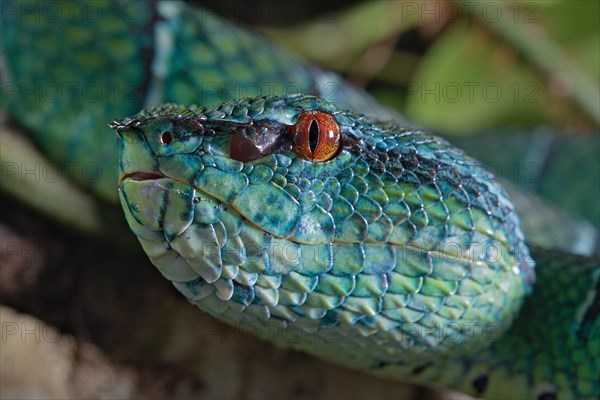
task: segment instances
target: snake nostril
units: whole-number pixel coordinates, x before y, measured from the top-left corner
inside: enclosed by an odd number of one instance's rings
[[[161,134],[161,141],[162,143],[167,145],[171,143],[173,141],[173,137],[171,133],[172,132],[166,131]]]

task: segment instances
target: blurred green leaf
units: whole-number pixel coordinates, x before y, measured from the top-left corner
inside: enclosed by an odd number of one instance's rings
[[[573,108],[597,124],[600,120],[600,89],[598,78],[599,53],[597,39],[600,35],[598,2],[580,1],[533,2],[507,3],[502,7],[496,6],[496,13],[484,12],[486,4],[499,4],[482,2],[482,9],[471,8],[471,13],[449,28],[433,45],[423,59],[414,79],[414,84],[409,88],[406,109],[407,115],[430,128],[453,132],[471,132],[502,125],[530,126],[535,124],[550,123],[565,127],[574,119]]]
[[[516,53],[485,31],[474,27],[465,22],[459,22],[452,26],[433,46],[425,56],[412,84],[408,86],[406,112],[407,116],[430,128],[447,132],[474,132],[495,126],[511,124],[535,124],[544,122],[548,117],[547,92],[541,79],[517,57]]]
[[[321,16],[315,21],[303,23],[289,27],[256,27],[261,31],[268,34],[285,47],[320,65],[339,71],[350,71],[363,53],[373,44],[417,26],[423,18],[417,13],[407,13],[402,1],[369,1],[352,6],[341,12],[327,16]]]

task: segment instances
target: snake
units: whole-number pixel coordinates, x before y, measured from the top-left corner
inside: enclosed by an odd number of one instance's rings
[[[560,213],[559,240],[545,242],[542,235],[526,229],[526,219],[514,202],[519,193],[501,183],[478,162],[442,138],[412,126],[404,118],[333,73],[308,64],[247,29],[224,21],[205,9],[179,2],[115,2],[50,3],[62,16],[59,21],[43,16],[46,2],[3,3],[3,109],[22,127],[45,155],[65,168],[93,167],[100,172],[93,179],[73,173],[72,182],[113,207],[120,205],[129,227],[154,266],[188,301],[215,317],[274,344],[303,351],[325,360],[385,378],[453,389],[482,398],[593,399],[600,395],[600,273],[597,257],[571,249],[582,237],[571,233],[579,225]],[[111,220],[98,220],[110,232]]]

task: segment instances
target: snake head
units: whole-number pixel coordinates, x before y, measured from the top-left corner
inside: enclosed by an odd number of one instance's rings
[[[442,139],[428,133],[378,121],[340,109],[318,97],[297,95],[285,97],[267,96],[228,102],[210,108],[164,105],[110,125],[118,131],[121,151],[119,193],[127,221],[153,263],[188,299],[210,313],[235,325],[260,322],[262,329],[270,322],[285,330],[296,323],[308,332],[323,326],[334,327],[337,340],[350,332],[362,339],[330,348],[336,360],[370,365],[386,360],[404,360],[435,348],[445,352],[466,351],[459,341],[435,340],[414,330],[438,323],[476,323],[483,330],[489,322],[505,328],[516,313],[533,278],[533,264],[523,240],[514,209],[501,187],[474,161]],[[310,352],[321,353],[323,346],[304,337],[291,345]],[[468,348],[474,352],[490,344],[480,335]],[[376,341],[393,341],[398,346],[391,350],[374,348]],[[356,351],[364,353],[359,359],[351,354]]]

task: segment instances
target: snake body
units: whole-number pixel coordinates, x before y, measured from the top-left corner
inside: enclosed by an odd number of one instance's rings
[[[74,173],[73,179],[109,202],[116,203],[118,191],[127,221],[154,265],[186,298],[212,315],[279,345],[293,347],[337,363],[385,377],[454,388],[480,397],[596,398],[600,392],[600,301],[598,261],[555,249],[529,251],[512,202],[499,184],[474,160],[435,135],[404,127],[402,118],[334,75],[303,63],[247,30],[224,24],[206,11],[177,2],[93,4],[104,11],[95,23],[73,17],[60,24],[43,20],[33,24],[8,11],[8,23],[3,24],[3,81],[50,88],[54,82],[79,82],[105,90],[98,101],[90,101],[90,93],[79,89],[50,103],[35,96],[7,95],[2,105],[33,137],[48,156],[66,166],[97,165],[102,174],[91,180]],[[333,115],[341,130],[343,148],[331,160],[319,163],[302,160],[292,150],[288,128],[297,124],[299,113],[317,110]],[[262,157],[245,163],[231,157],[230,146],[234,137],[241,137],[261,150]],[[118,145],[105,123],[120,114],[132,117],[111,124],[119,133]],[[139,109],[165,102],[200,103],[206,107],[166,104],[135,114]],[[272,89],[268,96],[254,96],[252,84]],[[45,64],[32,61],[35,52],[46,55]],[[174,135],[167,145],[160,140],[165,131]],[[269,86],[270,82],[294,83],[290,85]],[[35,7],[35,3],[25,2],[17,7]],[[114,18],[115,13],[136,18]],[[59,53],[59,43],[69,48]]]
[[[594,312],[599,297],[593,295],[599,275],[593,264],[577,266],[578,288],[571,298],[559,295],[560,307],[552,303],[548,292],[527,305],[530,312],[520,314],[520,307],[534,280],[533,262],[523,240],[515,212],[505,193],[476,162],[434,135],[371,120],[365,116],[343,111],[323,99],[303,96],[254,98],[228,102],[209,109],[165,105],[113,124],[120,134],[122,179],[120,185],[121,199],[129,224],[154,264],[192,303],[218,318],[276,343],[300,349],[346,366],[363,369],[382,376],[450,386],[473,394],[486,396],[567,397],[592,397],[597,388],[597,363],[587,364],[588,357],[597,361],[598,321]],[[316,110],[332,113],[341,126],[343,149],[337,157],[321,164],[303,160],[291,152],[291,139],[286,127],[296,124],[300,112]],[[230,158],[231,141],[239,134],[260,148],[271,145],[261,158],[247,163]],[[561,291],[555,280],[574,273],[548,261],[542,285]],[[548,316],[556,306],[571,316],[547,332]],[[578,376],[577,383],[556,384],[558,377]],[[171,144],[160,143],[164,131],[174,134]],[[510,331],[506,331],[518,314],[523,319]],[[588,380],[579,374],[579,368],[589,368]],[[550,358],[549,354],[563,354],[569,361]]]

